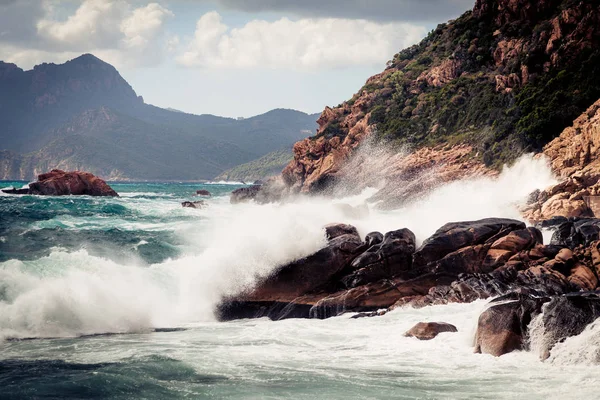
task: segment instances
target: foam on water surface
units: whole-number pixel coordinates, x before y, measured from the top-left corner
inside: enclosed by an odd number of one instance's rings
[[[377,180],[360,193],[334,199],[301,197],[289,203],[260,205],[252,203],[230,206],[227,194],[233,186],[211,185],[207,209],[182,209],[181,201],[194,199],[195,190],[204,186],[195,184],[115,184],[115,189],[128,195],[115,199],[2,197],[0,206],[29,216],[14,218],[1,232],[0,252],[15,246],[15,237],[62,237],[59,232],[76,232],[85,241],[86,228],[114,232],[115,242],[102,243],[106,251],[62,241],[33,257],[17,252],[0,262],[0,338],[59,338],[38,340],[1,342],[0,364],[20,360],[5,371],[28,370],[34,364],[43,371],[53,371],[75,387],[82,381],[90,388],[106,388],[105,381],[86,381],[97,375],[113,380],[112,390],[125,390],[129,378],[148,387],[135,394],[146,397],[281,398],[347,398],[350,392],[361,398],[567,398],[593,398],[600,382],[598,328],[595,324],[583,333],[560,344],[547,363],[540,362],[537,352],[517,352],[499,358],[473,354],[472,342],[478,317],[486,302],[398,310],[376,318],[351,319],[346,315],[326,320],[291,320],[272,322],[265,319],[217,323],[212,311],[221,297],[250,287],[281,265],[310,254],[326,244],[323,226],[338,221],[355,225],[362,235],[375,230],[383,232],[407,227],[414,231],[420,243],[446,222],[493,217],[519,218],[517,207],[533,189],[546,187],[554,181],[544,160],[525,157],[495,179],[481,178],[444,185],[416,202],[395,210],[381,211],[370,200],[377,190]],[[442,321],[457,325],[459,333],[443,333],[431,342],[402,337],[402,333],[420,321]],[[158,244],[174,250],[155,263],[140,250],[166,252]],[[153,328],[187,327],[186,331],[149,333]],[[96,375],[81,375],[76,366],[88,365]],[[113,332],[127,335],[74,338],[78,336]],[[39,381],[38,390],[54,388],[53,383]]]

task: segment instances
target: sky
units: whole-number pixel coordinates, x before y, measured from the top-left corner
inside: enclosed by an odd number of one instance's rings
[[[439,23],[455,18],[473,6],[473,0],[131,0],[0,0],[0,60],[28,69],[43,62],[61,63],[85,53],[91,53],[113,65],[147,103],[197,114],[212,114],[231,117],[246,117],[263,113],[274,108],[291,108],[310,113],[321,112],[326,105],[335,106],[350,98],[369,77],[383,70],[387,61],[400,50],[418,42]]]

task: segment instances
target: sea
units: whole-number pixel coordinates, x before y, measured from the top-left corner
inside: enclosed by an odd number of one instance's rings
[[[420,243],[446,222],[493,217],[519,218],[518,207],[532,190],[548,186],[554,180],[545,162],[527,156],[496,178],[480,178],[444,185],[415,202],[395,210],[381,210],[369,200],[378,189],[368,188],[360,193],[337,198],[299,197],[286,202],[261,205],[253,203],[230,205],[229,193],[242,183],[110,183],[121,196],[114,198],[79,196],[47,197],[23,195],[0,195],[0,399],[464,399],[595,399],[600,386],[600,322],[558,345],[549,360],[541,362],[532,333],[531,350],[516,352],[497,358],[472,352],[478,317],[488,301],[413,309],[397,309],[380,317],[352,319],[350,313],[324,320],[312,319],[216,321],[213,310],[222,297],[248,289],[282,265],[314,252],[326,244],[323,225],[339,221],[355,225],[363,235],[376,230],[382,232],[407,227],[414,231]],[[443,333],[429,342],[406,337],[402,334],[419,321],[447,322],[456,325],[458,333]],[[201,209],[182,208],[181,202],[201,199],[193,194],[203,188],[213,193]],[[0,182],[0,187],[21,187],[27,182]]]

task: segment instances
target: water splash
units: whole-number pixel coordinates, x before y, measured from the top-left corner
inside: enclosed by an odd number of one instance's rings
[[[92,255],[84,250],[73,252],[56,249],[49,256],[30,261],[9,261],[0,264],[0,337],[28,337],[73,336],[93,333],[138,331],[152,327],[172,326],[199,321],[213,320],[213,308],[222,296],[250,288],[279,266],[314,252],[326,244],[323,226],[329,223],[340,222],[354,224],[362,235],[375,230],[385,232],[405,227],[413,230],[420,243],[446,222],[461,220],[471,220],[486,217],[520,217],[516,207],[532,190],[548,186],[554,180],[545,161],[526,156],[495,178],[480,178],[447,184],[432,191],[418,202],[406,205],[396,210],[379,211],[370,200],[378,188],[367,187],[359,193],[332,200],[318,197],[302,197],[288,203],[260,205],[250,203],[231,206],[227,197],[214,197],[208,200],[209,207],[202,210],[182,210],[173,197],[156,200],[130,198],[93,200],[89,207],[100,206],[113,201],[132,209],[130,215],[161,217],[160,223],[180,236],[183,250],[177,258],[149,266],[141,265],[130,259],[118,261]],[[169,218],[180,218],[184,215],[193,216],[190,223],[172,223]],[[110,223],[103,219],[102,226]],[[159,190],[165,192],[164,184]]]

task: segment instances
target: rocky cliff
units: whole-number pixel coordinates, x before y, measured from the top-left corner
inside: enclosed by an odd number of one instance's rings
[[[531,221],[539,221],[558,216],[569,217],[592,216],[593,212],[586,201],[587,196],[600,196],[600,99],[591,106],[556,138],[545,146],[542,154],[548,158],[555,173],[561,179],[560,183],[545,190],[532,194],[530,202],[523,210],[524,217]]]
[[[472,152],[469,158],[494,170],[526,151],[538,151],[555,137],[600,96],[600,3],[593,0],[477,0],[475,7],[455,20],[438,26],[420,43],[396,54],[383,72],[368,79],[365,85],[349,100],[334,108],[326,108],[319,119],[317,135],[294,145],[294,160],[283,170],[283,180],[295,191],[308,192],[322,190],[343,176],[342,166],[359,145],[368,137],[387,146],[411,145],[414,150],[426,147],[433,153],[459,145],[471,146]]]

